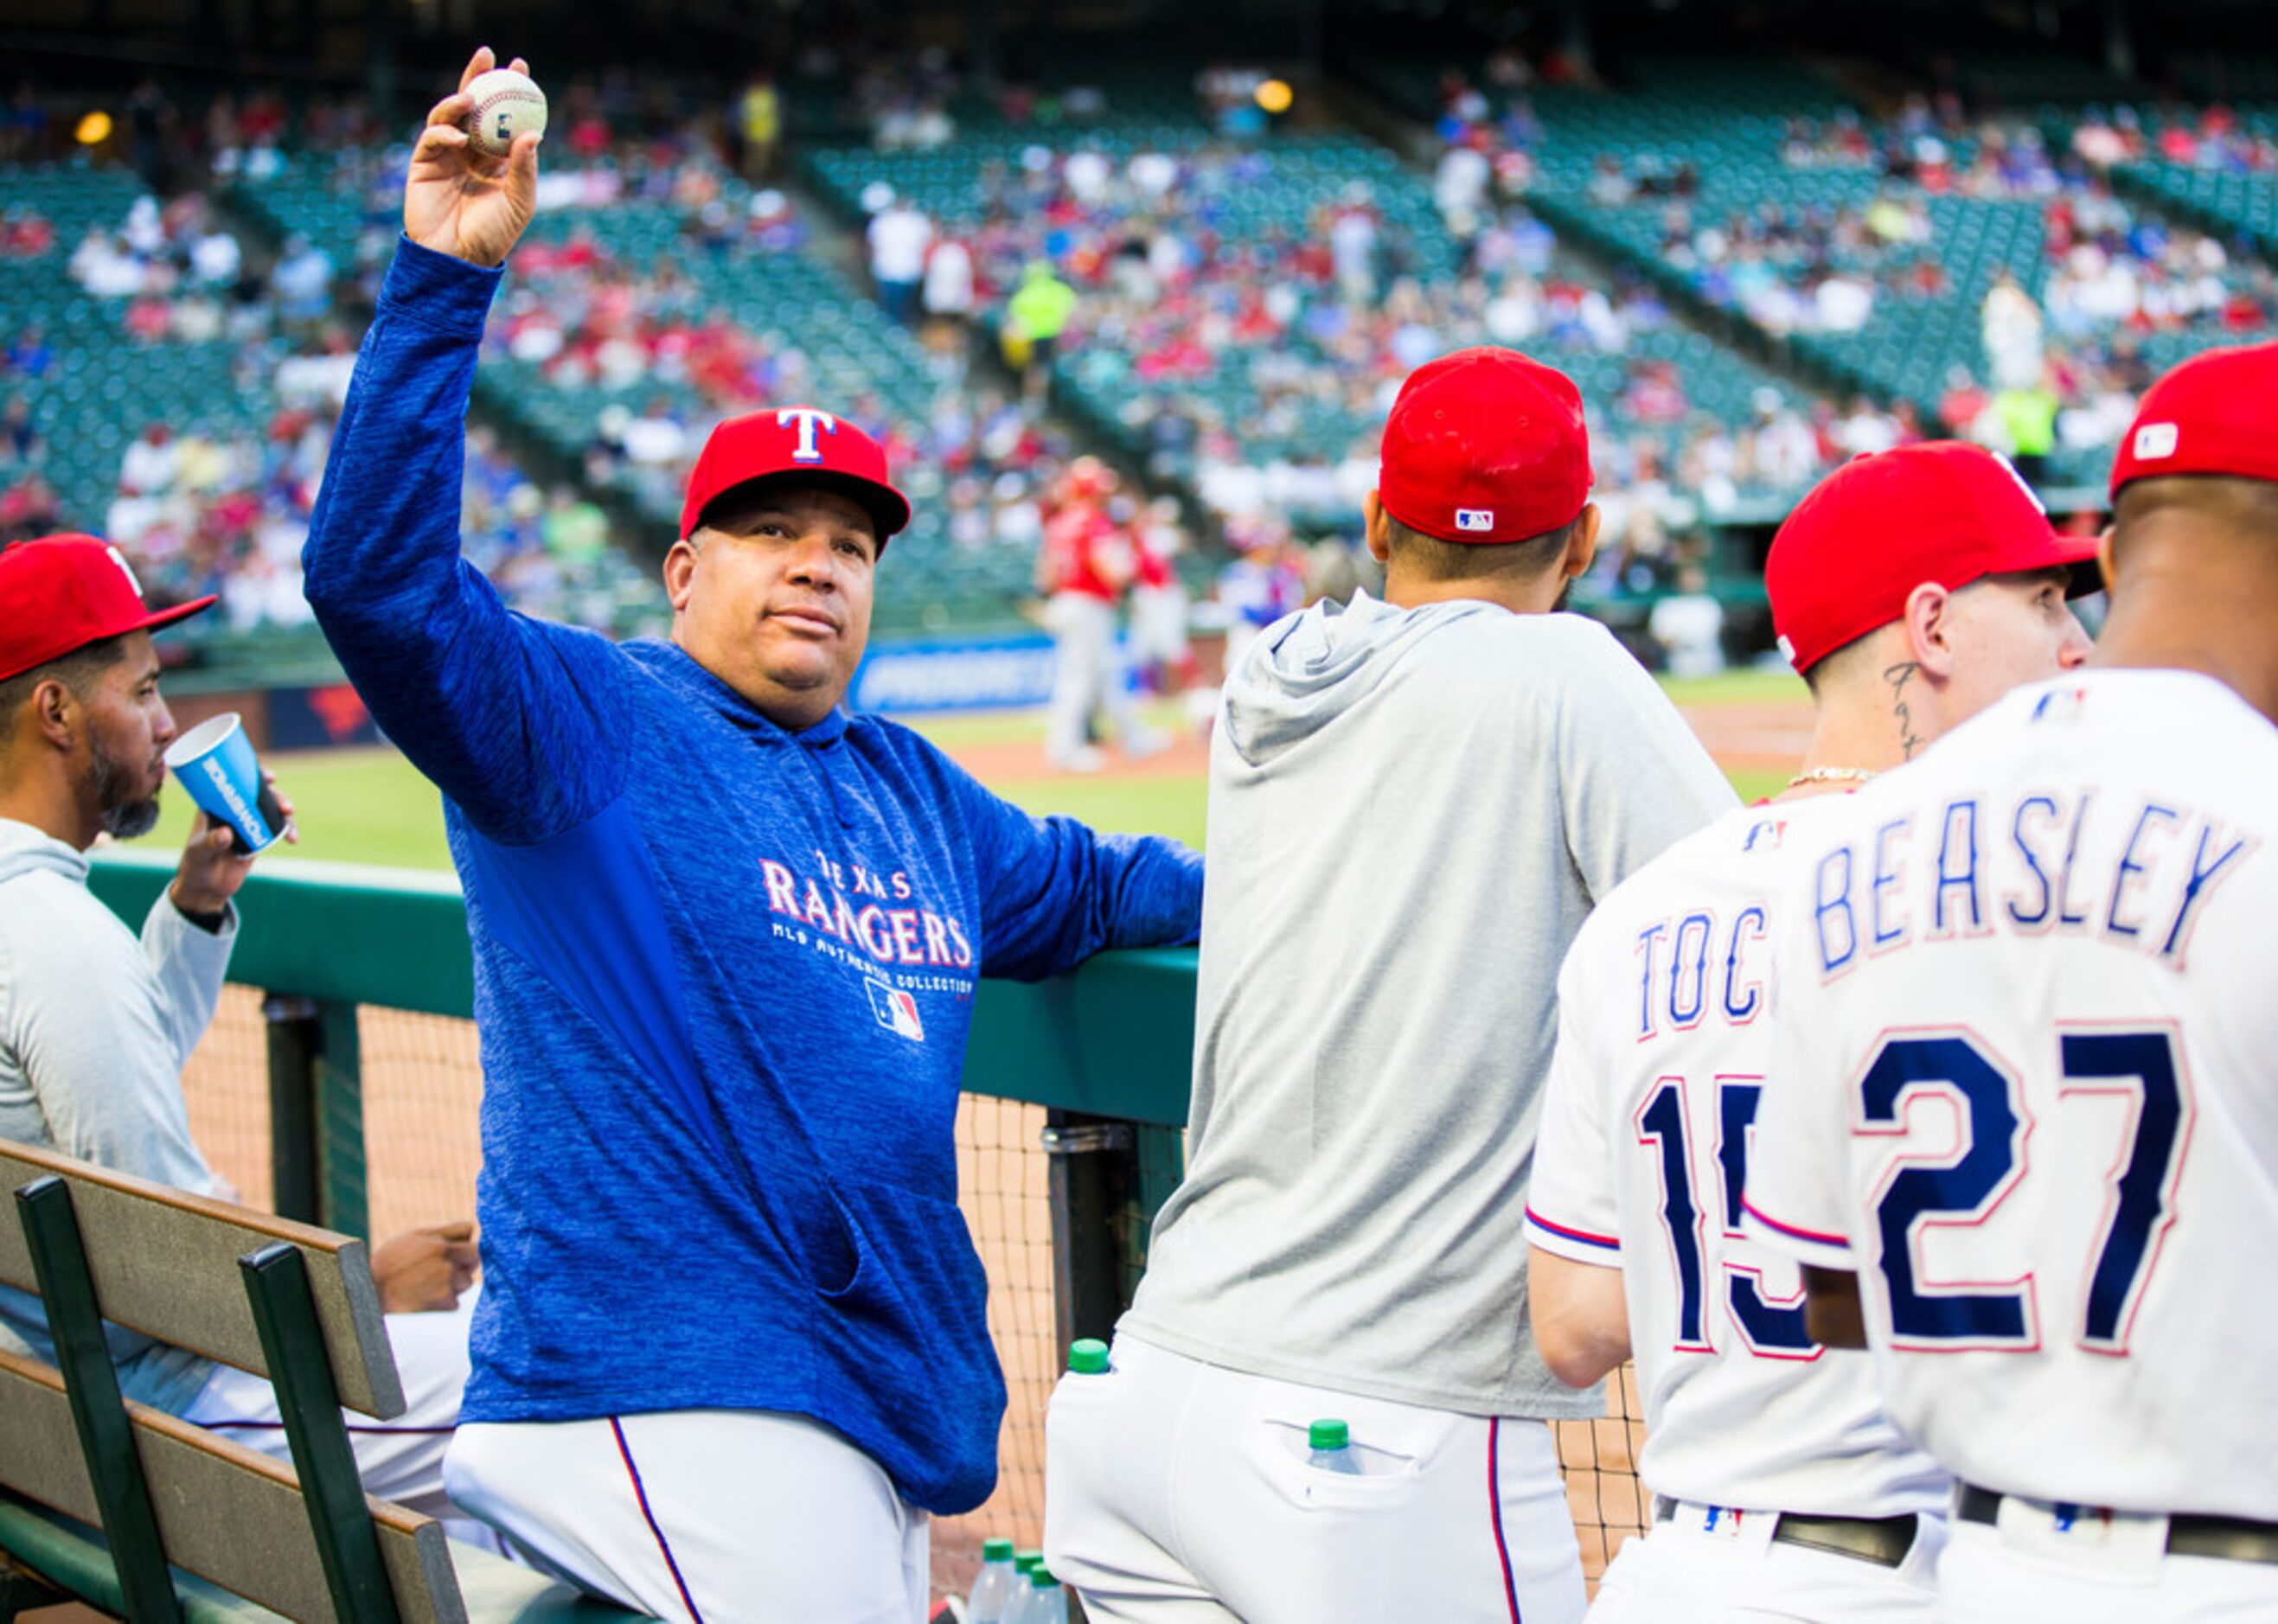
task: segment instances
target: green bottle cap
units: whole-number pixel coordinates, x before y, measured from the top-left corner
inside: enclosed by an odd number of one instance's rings
[[[1040,1590],[1059,1587],[1059,1580],[1040,1564],[1030,1571],[1029,1579],[1032,1589]]]
[[[1014,1565],[1017,1571],[1024,1574],[1028,1574],[1043,1564],[1043,1555],[1040,1549],[1018,1552],[1014,1558]]]
[[[1314,1420],[1309,1430],[1309,1446],[1315,1451],[1343,1449],[1349,1445],[1349,1423],[1340,1419]]]
[[[1012,1562],[1014,1556],[1014,1546],[1012,1539],[1000,1537],[985,1539],[982,1550],[982,1559],[986,1562]]]
[[[1091,1375],[1105,1373],[1109,1368],[1109,1349],[1105,1342],[1092,1338],[1075,1340],[1070,1346],[1068,1368],[1072,1373]]]

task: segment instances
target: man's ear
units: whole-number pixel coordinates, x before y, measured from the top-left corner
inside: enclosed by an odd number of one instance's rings
[[[1380,564],[1389,561],[1389,532],[1388,517],[1377,490],[1372,489],[1364,494],[1363,508],[1366,545],[1372,558]]]
[[[1579,516],[1579,522],[1566,545],[1560,566],[1563,579],[1577,579],[1588,569],[1594,559],[1601,530],[1601,513],[1594,503],[1586,503]]]
[[[65,682],[51,678],[37,684],[27,700],[19,726],[36,728],[42,737],[56,748],[69,751],[83,729],[84,708],[78,697]]]
[[[693,538],[683,538],[676,541],[669,550],[662,567],[663,580],[669,605],[676,615],[685,612],[692,594],[693,576],[700,550]]]
[[[2105,591],[2108,593],[2114,589],[2116,578],[2114,543],[2117,525],[2109,522],[2098,536],[2097,559],[2097,565]]]
[[[1924,583],[1916,586],[1907,597],[1902,623],[1905,630],[1908,658],[1927,675],[1943,681],[1952,675],[1955,654],[1951,643],[1952,619],[1951,609],[1953,595],[1938,583]]]

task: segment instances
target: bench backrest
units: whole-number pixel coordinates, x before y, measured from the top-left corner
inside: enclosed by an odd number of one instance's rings
[[[165,1555],[172,1564],[289,1619],[318,1620],[334,1616],[328,1586],[293,1468],[159,1411],[130,1403],[127,1407]],[[0,1485],[91,1525],[101,1526],[100,1506],[83,1458],[62,1378],[55,1369],[28,1359],[0,1353]],[[370,1500],[381,1556],[399,1614],[406,1624],[455,1624],[466,1619],[441,1524],[384,1501]]]
[[[122,1584],[164,1617],[172,1589],[168,1563],[285,1616],[455,1623],[467,1616],[440,1524],[363,1494],[337,1403],[386,1418],[402,1413],[403,1396],[363,1243],[6,1141],[0,1141],[0,1193],[11,1198],[0,1216],[0,1281],[38,1293],[45,1268],[59,1367],[0,1353],[0,1485],[105,1530]],[[94,1315],[274,1380],[300,1471],[159,1411],[121,1400]]]
[[[51,1173],[67,1180],[87,1247],[89,1267],[104,1317],[144,1335],[264,1376],[271,1375],[235,1260],[275,1240],[288,1243],[302,1252],[340,1402],[362,1413],[386,1420],[402,1414],[404,1400],[363,1242],[337,1233],[201,1197],[49,1152],[0,1140],[0,1193],[11,1192]],[[25,1236],[11,1214],[0,1215],[0,1282],[36,1294],[38,1288]]]

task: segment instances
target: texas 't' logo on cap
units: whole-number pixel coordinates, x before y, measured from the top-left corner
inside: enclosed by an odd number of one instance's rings
[[[837,420],[830,414],[808,408],[789,408],[777,411],[775,421],[779,428],[797,427],[797,442],[791,455],[796,462],[820,464],[826,460],[817,442],[817,431],[835,435],[837,431]]]

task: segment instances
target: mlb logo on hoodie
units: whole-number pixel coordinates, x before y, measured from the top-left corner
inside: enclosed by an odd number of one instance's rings
[[[913,996],[907,992],[896,990],[875,981],[868,981],[866,985],[878,1023],[913,1041],[922,1041],[924,1038],[923,1027]]]

